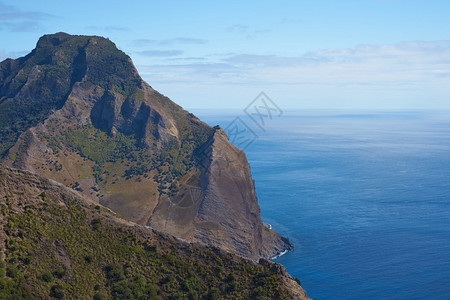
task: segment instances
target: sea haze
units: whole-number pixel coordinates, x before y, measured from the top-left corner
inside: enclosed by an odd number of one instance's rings
[[[199,116],[210,124],[226,127],[236,116],[240,116],[259,137],[246,150],[256,184],[263,220],[272,224],[275,230],[290,238],[296,245],[295,250],[275,260],[284,265],[292,276],[299,278],[310,297],[320,299],[429,299],[449,299],[450,295],[450,112],[335,112],[323,111],[287,112],[282,116],[267,121],[263,132],[241,113],[223,115],[202,111]]]

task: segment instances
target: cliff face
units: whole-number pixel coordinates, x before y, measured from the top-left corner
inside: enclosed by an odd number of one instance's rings
[[[230,143],[222,129],[210,127],[153,89],[140,78],[129,57],[117,49],[113,43],[101,37],[75,36],[59,33],[42,37],[33,51],[25,57],[0,63],[0,151],[3,163],[16,168],[32,171],[76,189],[86,197],[109,208],[134,222],[167,232],[186,240],[207,243],[255,260],[261,257],[270,257],[292,247],[288,240],[263,226],[253,181],[245,154]]]
[[[271,257],[294,246],[287,239],[261,225],[260,209],[258,204],[254,181],[251,175],[251,171],[245,153],[230,143],[224,130],[216,127],[215,133],[200,151],[202,158],[201,162],[202,170],[200,181],[204,195],[200,203],[196,220],[201,224],[218,223],[220,227],[218,234],[214,234],[214,229],[207,229],[197,232],[196,237],[206,239],[210,236],[214,236],[213,244],[221,244],[228,240],[234,241],[241,255],[245,253],[255,253],[260,257]],[[253,240],[252,244],[245,244],[240,241]]]
[[[200,176],[194,176],[185,181],[185,187],[175,197],[160,201],[148,223],[162,230],[172,232],[186,240],[194,240],[217,246],[240,255],[254,259],[261,257],[272,257],[287,249],[291,249],[293,245],[279,234],[262,226],[259,207],[255,190],[254,181],[251,176],[250,168],[244,152],[240,150],[230,143],[224,130],[219,127],[215,127],[214,132],[208,141],[195,151],[199,161]],[[162,228],[160,224],[165,224]]]
[[[273,299],[308,299],[303,289],[289,276],[281,265],[263,260],[258,264],[212,247],[196,243],[187,243],[168,235],[123,219],[104,207],[63,185],[29,172],[12,169],[0,165],[0,244],[4,245],[0,249],[0,299],[66,298],[73,294],[82,299],[130,299],[145,298],[156,299],[177,296],[181,298],[202,298],[252,299],[262,297]]]

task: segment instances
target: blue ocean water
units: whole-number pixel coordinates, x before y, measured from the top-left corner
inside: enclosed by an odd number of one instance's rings
[[[266,122],[264,131],[254,126],[249,119],[242,118],[258,135],[258,139],[246,148],[255,181],[263,220],[272,224],[275,230],[290,238],[295,245],[295,250],[275,260],[283,264],[292,276],[298,277],[310,297],[320,299],[450,299],[450,113],[422,112],[345,112],[308,111],[304,112],[290,112]],[[212,125],[219,124],[224,128],[235,118],[235,114],[221,115],[202,111],[199,116]]]

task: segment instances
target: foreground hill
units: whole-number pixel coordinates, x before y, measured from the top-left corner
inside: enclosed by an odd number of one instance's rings
[[[186,242],[123,219],[104,207],[84,198],[77,192],[57,183],[34,174],[0,166],[0,244],[5,246],[0,247],[0,299],[62,298],[95,299],[156,299],[163,298],[186,299],[216,299],[220,298],[237,299],[308,299],[304,291],[286,272],[282,266],[262,259],[258,264],[210,246]]]
[[[32,171],[76,189],[86,197],[111,209],[131,221],[170,233],[185,240],[203,242],[255,260],[271,257],[293,246],[287,239],[263,226],[253,180],[245,154],[230,143],[224,131],[218,127],[212,128],[153,89],[141,79],[129,57],[107,39],[93,36],[72,36],[64,33],[42,36],[33,52],[24,57],[0,62],[0,153],[3,163],[15,168]]]

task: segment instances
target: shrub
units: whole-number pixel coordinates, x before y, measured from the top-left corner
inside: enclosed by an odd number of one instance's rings
[[[94,295],[93,300],[104,300],[108,298],[104,295],[105,294],[100,293],[98,293]]]
[[[53,280],[53,276],[51,272],[47,271],[46,271],[41,275],[41,279],[46,282],[51,282]]]
[[[124,271],[122,266],[118,265],[109,265],[105,267],[106,278],[112,281],[119,281],[124,279]]]
[[[93,230],[97,230],[100,229],[101,223],[101,219],[97,218],[96,218],[94,219],[93,219],[91,223]]]
[[[157,246],[155,245],[146,245],[145,248],[146,251],[152,253],[156,253],[157,251]]]
[[[15,278],[17,278],[20,272],[19,271],[17,267],[12,265],[13,266],[8,266],[7,273],[8,277]]]
[[[54,298],[60,299],[64,298],[64,294],[63,287],[60,285],[54,285],[51,287],[50,296]]]
[[[53,276],[60,279],[64,276],[66,272],[65,268],[58,267],[57,269],[53,271]]]
[[[0,278],[2,278],[6,275],[5,264],[3,261],[0,261]]]
[[[220,299],[221,294],[219,289],[217,288],[211,288],[207,296],[207,299],[210,300],[215,300]]]
[[[23,259],[23,263],[26,265],[28,265],[32,263],[33,261],[33,256],[29,255]]]
[[[254,299],[266,299],[267,297],[266,298],[266,293],[263,287],[262,286],[258,286],[253,292],[253,295],[252,295]]]
[[[92,256],[88,255],[87,254],[84,258],[85,262],[88,264],[90,264],[92,261]]]

